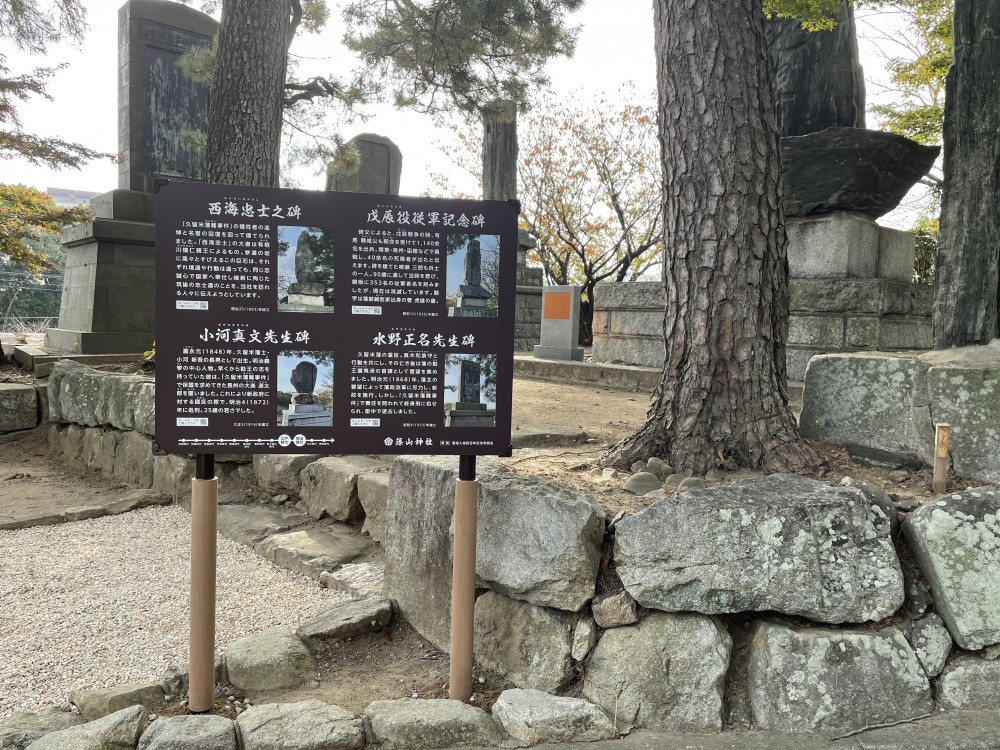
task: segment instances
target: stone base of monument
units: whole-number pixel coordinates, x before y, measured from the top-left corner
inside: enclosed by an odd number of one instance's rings
[[[527,251],[537,246],[536,240],[526,230],[519,230],[518,235],[515,306],[515,351],[531,351],[533,346],[540,342],[541,334],[543,273],[541,268],[530,268],[526,266],[526,257]]]
[[[62,230],[61,241],[66,250],[64,282],[58,325],[47,332],[47,349],[89,354],[142,352],[152,347],[154,326],[154,248],[153,195],[125,190],[115,190],[96,197],[91,202],[95,217],[93,221],[71,226]]]
[[[292,404],[289,409],[283,410],[281,426],[297,427],[310,426],[333,426],[332,414],[321,404]]]
[[[495,423],[495,414],[488,411],[486,404],[470,402],[456,402],[454,408],[447,411],[445,427],[493,427]]]
[[[817,354],[856,351],[916,350],[932,348],[933,287],[913,283],[914,235],[882,227],[863,214],[840,212],[823,216],[789,219],[788,224],[789,243],[790,295],[789,335],[786,349],[788,378],[802,381],[808,361]],[[631,282],[598,285],[595,291],[593,361],[662,368],[665,352],[663,337],[664,291],[660,282]]]
[[[322,294],[318,295],[294,294],[288,293],[288,304],[293,305],[322,308],[326,305],[325,297]]]
[[[450,317],[485,318],[497,318],[497,310],[495,309],[477,307],[473,308],[467,307],[448,308],[448,313]]]
[[[583,357],[584,351],[582,347],[576,347],[535,345],[533,349],[533,354],[535,358],[554,360],[577,361],[583,361]]]

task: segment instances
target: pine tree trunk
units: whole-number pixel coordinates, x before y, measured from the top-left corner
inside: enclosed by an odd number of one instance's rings
[[[609,451],[604,462],[626,465],[651,456],[663,457],[678,471],[702,472],[722,463],[774,471],[798,471],[818,465],[818,456],[802,441],[787,402],[784,365],[788,315],[786,238],[780,199],[778,139],[768,70],[761,1],[695,2],[688,0],[655,0],[661,153],[664,171],[665,277],[667,304],[664,327],[666,358],[662,377],[644,426]]]
[[[206,153],[206,180],[216,183],[257,186],[278,186],[280,142],[286,69],[286,41],[290,20],[290,8],[287,0],[224,0],[219,33],[219,44],[210,99]]]
[[[936,349],[987,343],[998,335],[998,297],[1000,282],[1000,0],[956,0],[954,15],[954,63],[946,82],[944,134],[944,183],[940,229],[940,247],[936,263],[936,285],[934,319]]]
[[[483,199],[488,200],[500,200],[517,199],[517,158],[518,152],[517,129],[517,105],[513,102],[495,102],[482,109],[483,139],[482,159]]]

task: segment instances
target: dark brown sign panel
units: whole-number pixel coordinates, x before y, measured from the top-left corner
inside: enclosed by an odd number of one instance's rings
[[[180,453],[388,453],[482,455],[505,453],[510,445],[513,360],[517,206],[506,202],[450,200],[353,193],[320,192],[174,182],[163,185],[156,195],[156,440],[163,450]]]

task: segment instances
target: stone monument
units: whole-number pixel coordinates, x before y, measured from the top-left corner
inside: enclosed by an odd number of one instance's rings
[[[203,131],[207,123],[207,89],[185,77],[175,63],[191,45],[209,44],[219,24],[206,14],[168,0],[130,0],[119,9],[119,188],[91,199],[95,220],[63,229],[60,240],[66,249],[66,264],[58,325],[46,332],[46,347],[52,351],[90,354],[139,353],[152,347],[154,326],[154,239],[152,181],[159,176],[183,181],[202,179],[202,158],[184,134]]]
[[[357,171],[346,173],[329,169],[325,190],[332,191],[398,195],[400,187],[402,155],[401,151],[395,143],[386,137],[370,133],[363,133],[348,141],[356,147],[360,157]]]
[[[459,366],[459,397],[453,408],[447,412],[446,427],[494,427],[496,417],[488,412],[487,404],[481,402],[481,391],[480,387],[481,373],[481,366],[473,360],[461,359]]]
[[[491,318],[496,317],[497,313],[495,309],[487,308],[487,302],[494,296],[482,286],[482,263],[481,242],[477,237],[467,242],[464,263],[464,270],[463,281],[459,286],[457,293],[457,306],[449,309],[449,315],[453,317],[472,317]]]
[[[541,331],[541,344],[534,346],[534,356],[541,359],[583,361],[583,348],[579,346],[579,326],[582,286],[544,286],[543,291],[543,307]]]
[[[122,158],[119,167],[119,188],[151,192],[153,179],[160,177],[183,180],[202,180],[203,157],[191,135],[206,132],[208,113],[208,90],[204,85],[187,78],[176,62],[191,47],[210,45],[219,23],[207,15],[184,5],[166,0],[129,0],[119,9],[119,152]]]
[[[296,365],[290,378],[292,384],[296,391],[292,398],[290,408],[282,411],[282,426],[296,427],[313,426],[333,426],[332,415],[318,400],[314,393],[318,369],[313,362],[303,361]]]
[[[313,236],[307,231],[303,231],[296,242],[295,259],[295,270],[296,282],[289,284],[287,292],[289,301],[280,308],[284,310],[322,312],[332,312],[333,279],[332,274],[332,263],[328,262],[322,265],[330,270],[329,275],[319,270],[320,261],[315,252]]]

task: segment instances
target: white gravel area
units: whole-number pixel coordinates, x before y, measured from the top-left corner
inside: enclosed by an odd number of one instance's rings
[[[168,665],[175,664],[187,670],[190,560],[190,514],[177,506],[147,509],[93,520],[13,531],[0,531],[0,722],[11,715],[49,705],[65,705],[70,690],[159,681]],[[350,597],[321,588],[313,580],[279,569],[243,545],[218,537],[216,648],[221,653],[229,642],[272,626],[292,631],[304,621]]]

